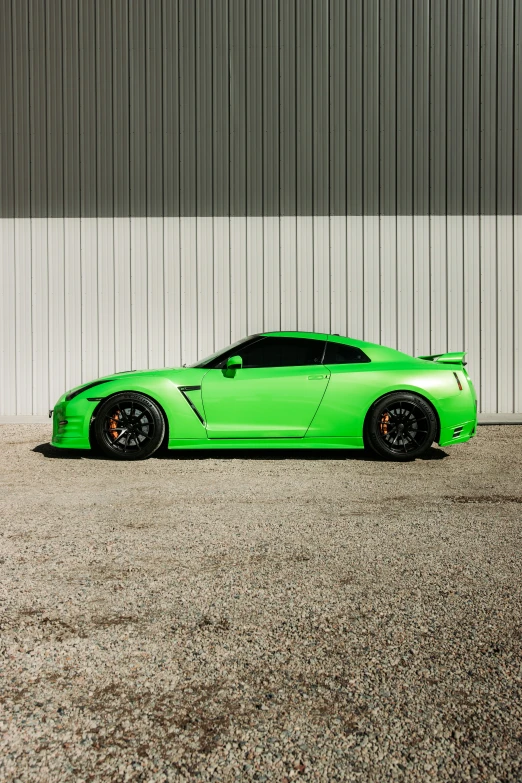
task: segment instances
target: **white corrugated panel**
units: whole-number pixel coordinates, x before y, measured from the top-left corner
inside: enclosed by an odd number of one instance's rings
[[[522,294],[522,218],[518,215],[514,220],[514,273],[513,300],[515,304],[513,316],[514,336],[514,352],[513,363],[514,385],[514,412],[522,411],[522,308],[520,305]]]
[[[33,388],[32,403],[33,413],[39,413],[49,409],[49,319],[55,317],[49,306],[49,277],[48,254],[48,227],[51,222],[44,219],[35,219],[31,220],[32,270],[31,292],[32,326],[32,374]],[[51,258],[51,264],[56,264],[56,259]]]
[[[510,413],[513,409],[513,351],[514,347],[513,338],[513,312],[514,308],[513,287],[514,282],[513,277],[514,244],[513,239],[513,216],[499,215],[497,219],[497,292],[498,320],[498,397],[497,410],[502,413]],[[520,305],[516,300],[517,309]],[[522,260],[519,257],[519,265]]]
[[[117,348],[115,341],[115,302],[114,279],[115,252],[114,243],[114,218],[97,218],[97,282],[98,288],[97,293],[98,309],[99,343],[98,369],[99,375],[106,375],[111,373],[115,366],[115,352]]]
[[[379,342],[390,347],[397,348],[397,216],[382,216],[380,220],[380,301],[381,305],[380,336]]]
[[[164,291],[165,287],[164,272],[164,252],[163,219],[158,217],[147,217],[147,254],[148,262],[147,266],[148,272],[147,280],[148,330],[148,364],[153,367],[162,366],[165,361],[165,332]]]
[[[481,346],[480,369],[480,410],[484,412],[498,412],[497,401],[497,391],[498,379],[497,374],[498,354],[497,331],[497,259],[496,216],[480,216],[480,263],[481,285]]]
[[[414,328],[412,328],[414,307],[414,295],[413,291],[414,281],[414,232],[413,228],[414,220],[413,216],[397,216],[397,349],[414,355]]]
[[[363,278],[364,308],[363,339],[373,342],[380,342],[381,336],[381,313],[380,290],[380,219],[376,216],[365,216],[363,231]]]
[[[346,303],[347,315],[346,333],[357,339],[364,339],[364,241],[363,236],[364,218],[360,216],[347,216],[347,252],[346,256],[347,278],[347,299]]]
[[[348,306],[347,299],[347,270],[348,266],[347,243],[347,216],[333,216],[330,220],[330,239],[331,245],[330,254],[331,328],[332,333],[346,334]]]
[[[69,389],[83,380],[82,371],[82,285],[81,262],[81,218],[68,218],[63,221],[65,262],[64,267],[64,307],[65,367],[66,373],[65,388]],[[54,405],[57,398],[50,396],[50,406]],[[121,319],[116,311],[116,327],[120,323]],[[116,248],[114,254],[117,258]],[[59,393],[63,392],[63,388]]]
[[[264,306],[264,330],[279,330],[281,326],[281,312],[280,303],[281,299],[280,282],[281,275],[280,264],[280,243],[279,220],[278,216],[263,217],[263,284]]]
[[[314,250],[313,235],[313,218],[309,216],[297,216],[297,326],[298,330],[312,331],[314,327],[313,321],[314,317],[313,285],[314,269],[314,263],[313,254]]]
[[[130,218],[114,219],[114,301],[115,323],[114,329],[115,339],[115,371],[125,371],[132,368],[132,344],[131,335],[132,331],[131,310],[131,222]]]
[[[16,336],[15,265],[15,221],[11,219],[0,220],[0,310],[1,314],[0,319],[0,415],[14,414],[17,409],[16,390]]]
[[[415,215],[413,219],[413,300],[412,305],[413,309],[411,326],[413,334],[413,355],[429,355],[431,350],[431,325],[430,302],[430,216]]]
[[[291,329],[297,322],[297,216],[285,216],[280,218],[280,253],[281,297],[280,301],[281,315],[281,329]]]
[[[294,217],[274,218],[79,218],[0,220],[1,300],[1,336],[0,393],[1,415],[44,414],[64,389],[117,370],[188,363],[251,332],[266,329],[323,329],[391,344],[416,355],[449,350],[468,350],[469,371],[477,384],[482,413],[519,413],[522,407],[521,351],[522,321],[518,304],[522,273],[522,217],[335,217],[329,218]]]
[[[430,216],[430,292],[431,314],[431,353],[439,353],[448,351],[447,332],[447,253],[446,216]]]

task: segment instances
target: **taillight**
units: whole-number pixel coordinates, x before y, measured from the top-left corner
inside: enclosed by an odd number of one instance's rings
[[[462,391],[463,389],[461,382],[457,373],[458,372],[453,372],[455,378],[457,382],[459,390]]]

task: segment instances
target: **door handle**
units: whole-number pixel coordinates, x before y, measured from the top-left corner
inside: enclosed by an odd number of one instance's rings
[[[327,376],[323,374],[319,375],[309,375],[308,378],[310,380],[319,380],[327,378]]]

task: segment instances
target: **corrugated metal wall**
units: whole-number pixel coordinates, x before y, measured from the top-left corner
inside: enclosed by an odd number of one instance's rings
[[[522,412],[521,319],[519,304],[522,270],[522,146],[519,142],[522,110],[522,0],[250,0],[92,0],[0,0],[0,414],[43,414],[65,388],[113,370],[186,363],[245,334],[263,329],[294,328],[333,331],[389,344],[415,354],[467,348],[483,412]]]

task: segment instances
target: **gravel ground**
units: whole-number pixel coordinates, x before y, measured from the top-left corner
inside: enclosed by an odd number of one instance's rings
[[[78,452],[58,452],[50,447],[48,425],[0,426],[0,779],[4,781],[163,781],[167,780],[348,781],[522,781],[521,618],[522,427],[482,427],[472,443],[431,451],[428,459],[397,465],[371,460],[359,452],[295,454],[170,455],[140,463],[119,464]]]

